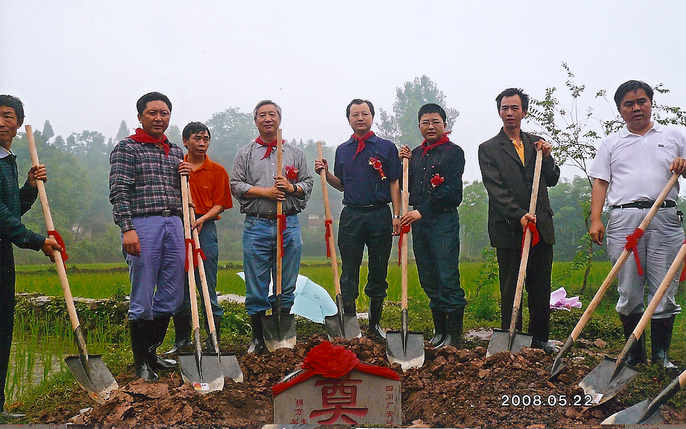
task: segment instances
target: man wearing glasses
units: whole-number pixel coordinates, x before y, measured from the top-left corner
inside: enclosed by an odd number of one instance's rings
[[[483,182],[489,197],[488,229],[491,246],[496,248],[498,262],[501,298],[501,329],[509,329],[522,251],[522,237],[530,223],[535,224],[540,242],[532,244],[527,266],[525,287],[528,293],[528,304],[530,315],[528,331],[533,337],[532,347],[541,348],[548,354],[557,353],[557,348],[549,339],[551,277],[553,260],[554,228],[547,188],[557,184],[561,172],[551,154],[551,145],[539,137],[522,131],[521,122],[527,113],[529,97],[521,89],[508,88],[497,96],[496,101],[499,114],[503,124],[499,134],[479,146],[478,156]],[[534,174],[537,148],[542,150],[543,160],[535,216],[528,213]],[[516,329],[521,330],[522,324],[520,312]]]
[[[385,341],[385,331],[379,326],[388,283],[386,279],[393,235],[400,234],[400,190],[399,179],[402,173],[398,152],[394,143],[378,137],[371,131],[374,115],[374,107],[369,100],[353,99],[346,108],[346,116],[353,131],[351,138],[337,148],[333,175],[328,169],[328,162],[324,159],[315,161],[315,170],[318,175],[323,168],[326,172],[327,182],[336,189],[344,193],[343,200],[344,207],[340,215],[338,242],[342,264],[342,271],[340,281],[345,314],[356,315],[356,300],[359,295],[359,277],[365,244],[368,251],[368,276],[364,292],[369,298],[369,325],[371,337],[379,341]],[[390,201],[393,206],[393,215],[388,205]]]
[[[435,334],[431,341],[434,346],[440,348],[450,346],[459,348],[463,327],[463,317],[466,304],[465,294],[460,284],[459,261],[459,217],[457,209],[462,200],[463,192],[462,176],[465,164],[464,151],[449,140],[446,130],[446,112],[440,105],[430,103],[421,107],[418,113],[419,129],[424,139],[421,145],[412,150],[406,145],[401,148],[399,157],[410,159],[409,178],[409,202],[414,208],[401,218],[402,228],[412,226],[413,247],[420,283],[430,300],[430,307],[434,320]]]

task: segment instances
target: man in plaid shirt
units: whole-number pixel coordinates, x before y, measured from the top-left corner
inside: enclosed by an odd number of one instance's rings
[[[183,152],[180,147],[170,142],[164,134],[169,124],[172,105],[166,96],[156,91],[141,96],[137,103],[138,118],[142,126],[134,134],[117,143],[110,156],[110,201],[113,206],[114,221],[121,228],[123,252],[128,265],[131,284],[131,297],[128,315],[132,346],[137,376],[152,382],[158,378],[156,371],[176,365],[176,361],[160,358],[155,351],[164,339],[170,319],[183,300],[185,245],[183,226],[180,216],[182,212],[180,173],[187,174],[191,171],[189,164],[183,161]]]

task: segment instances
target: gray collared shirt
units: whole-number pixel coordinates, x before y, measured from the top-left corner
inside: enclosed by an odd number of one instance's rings
[[[271,153],[269,157],[262,159],[266,152],[267,148],[254,141],[238,150],[235,157],[232,171],[230,177],[231,192],[240,204],[240,212],[249,215],[271,215],[276,214],[276,200],[261,198],[245,198],[244,194],[253,187],[259,187],[268,188],[274,186],[274,178],[277,174],[276,169],[277,156],[275,148]],[[291,212],[299,213],[304,209],[311,194],[314,180],[309,171],[304,153],[299,149],[285,143],[282,146],[282,162],[284,170],[289,167],[298,169],[297,179],[289,181],[304,190],[304,196],[298,197],[286,192],[286,200],[283,204],[282,209],[284,213]]]

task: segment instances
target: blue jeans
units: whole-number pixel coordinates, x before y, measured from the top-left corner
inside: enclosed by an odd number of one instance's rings
[[[252,315],[272,308],[275,304],[275,295],[270,296],[269,289],[270,279],[276,284],[277,226],[278,221],[247,215],[244,223],[243,240],[243,266],[245,275],[246,291],[246,307],[248,314]],[[284,243],[282,279],[282,309],[289,309],[293,306],[295,288],[300,264],[302,249],[302,242],[298,215],[287,216],[287,227],[283,234]]]
[[[214,220],[209,220],[204,222],[202,228],[199,233],[200,246],[206,258],[203,262],[213,316],[222,317],[225,312],[218,302],[216,290],[218,266],[218,245],[217,228]],[[184,295],[183,302],[176,315],[186,315],[190,314],[190,298],[188,276],[185,276]],[[202,312],[207,315],[202,294],[200,275],[198,266],[196,267],[195,278],[197,287],[201,300]]]
[[[183,300],[185,245],[182,222],[178,216],[165,217],[159,216],[133,218],[133,224],[140,240],[141,254],[139,258],[125,253],[125,258],[129,268],[129,274],[131,285],[131,296],[128,319],[133,320],[151,320],[155,317],[173,315]]]
[[[460,283],[459,262],[459,217],[456,210],[449,212],[442,212],[432,218],[423,218],[412,224],[413,249],[421,286],[430,299],[430,308],[448,313],[462,309],[466,306],[465,293]]]

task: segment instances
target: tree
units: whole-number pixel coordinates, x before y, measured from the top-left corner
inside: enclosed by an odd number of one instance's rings
[[[446,109],[448,129],[452,128],[459,113],[456,109],[446,107],[446,97],[436,84],[427,75],[416,77],[413,82],[406,82],[402,88],[396,88],[396,100],[393,105],[393,116],[383,109],[379,109],[379,122],[377,122],[378,134],[382,137],[401,145],[416,146],[417,141],[421,139],[417,126],[417,114],[421,106],[428,103],[435,103]]]
[[[488,196],[482,182],[475,181],[464,187],[462,203],[458,206],[460,222],[460,237],[461,247],[460,256],[461,260],[472,261],[480,260],[483,256],[483,250],[489,246],[487,226],[488,208]]]
[[[44,140],[46,143],[54,136],[54,132],[52,127],[48,120],[46,120],[43,127],[42,136]]]
[[[130,133],[125,121],[123,119],[116,135],[116,139],[117,141],[121,141],[122,140],[130,135]]]
[[[238,149],[255,139],[257,132],[252,115],[248,113],[243,113],[237,108],[229,108],[224,111],[219,113],[215,113],[206,123],[211,133],[211,138],[210,151],[212,159],[228,167],[227,170],[233,165],[233,160]]]

